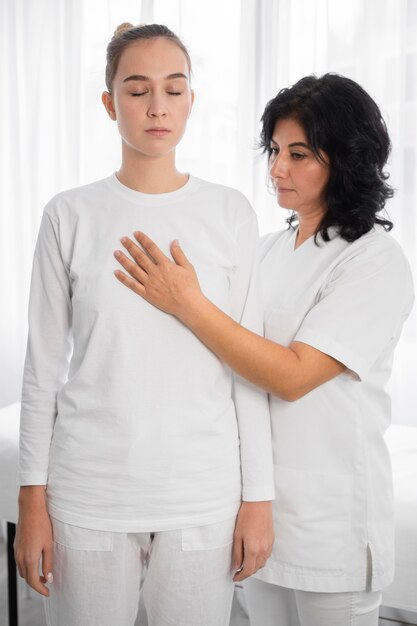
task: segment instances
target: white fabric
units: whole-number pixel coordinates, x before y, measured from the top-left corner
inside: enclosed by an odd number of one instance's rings
[[[313,237],[294,250],[296,231],[288,230],[265,237],[261,246],[261,271],[265,308],[265,336],[284,345],[299,340],[343,362],[349,370],[293,402],[286,402],[276,397],[270,397],[275,469],[276,499],[274,509],[277,536],[272,557],[259,575],[264,581],[307,591],[359,591],[365,589],[367,545],[371,548],[373,563],[372,590],[381,589],[393,580],[393,537],[394,523],[390,459],[383,435],[390,422],[390,400],[384,389],[391,370],[393,351],[413,301],[413,287],[408,264],[400,247],[388,233],[379,228],[348,244],[336,235],[327,244],[319,237],[317,246]]]
[[[381,599],[381,592],[346,592],[332,593],[310,592],[290,589],[263,582],[253,577],[244,582],[244,590],[251,626],[378,626],[378,616]]]
[[[50,597],[44,600],[48,626],[133,626],[137,615],[140,588],[146,562],[147,566],[143,588],[143,598],[149,626],[228,626],[234,588],[231,571],[233,536],[235,517],[212,525],[157,533],[153,536],[149,533],[131,534],[92,530],[69,525],[53,519],[54,545],[53,583],[49,585]]]
[[[393,425],[387,431],[385,438],[391,454],[394,483],[395,511],[395,577],[393,583],[383,591],[383,605],[400,609],[417,612],[417,594],[416,590],[417,572],[417,428],[397,425]]]
[[[19,425],[20,403],[15,403],[0,410],[0,520],[5,520],[13,523],[17,522],[18,510],[18,487],[16,480],[18,449]]]
[[[149,195],[127,188],[114,176],[57,195],[45,209],[34,259],[29,317],[30,327],[22,397],[20,468],[20,484],[47,484],[49,512],[59,520],[89,528],[134,532],[166,530],[215,522],[235,515],[242,499],[249,501],[273,499],[273,480],[268,401],[264,392],[236,376],[233,383],[231,371],[178,320],[152,306],[117,281],[112,271],[118,266],[112,252],[122,246],[118,238],[141,228],[168,253],[171,240],[178,238],[197,271],[202,288],[208,297],[244,326],[262,333],[257,256],[258,242],[256,217],[248,202],[239,192],[192,177],[181,189],[170,193]],[[240,471],[239,438],[242,467]]]

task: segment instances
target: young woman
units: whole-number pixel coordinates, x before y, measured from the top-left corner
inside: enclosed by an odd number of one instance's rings
[[[108,45],[104,105],[111,119],[117,122],[122,141],[122,165],[117,173],[103,180],[58,194],[45,207],[35,254],[31,289],[29,337],[22,396],[20,469],[20,513],[15,550],[20,575],[44,597],[48,626],[133,626],[137,614],[139,590],[145,562],[148,566],[143,590],[149,625],[227,626],[229,619],[235,571],[240,580],[264,565],[273,544],[271,501],[273,497],[272,451],[267,395],[237,376],[178,321],[137,298],[113,278],[115,261],[112,253],[121,236],[140,227],[152,234],[166,249],[177,232],[188,243],[205,290],[221,309],[256,333],[263,329],[257,282],[257,227],[255,215],[245,198],[236,191],[179,172],[175,164],[175,149],[184,132],[193,103],[189,54],[180,40],[163,25],[135,26],[123,24]],[[42,576],[37,568],[42,558]]]
[[[391,370],[394,348],[413,301],[413,289],[409,266],[399,245],[388,235],[393,223],[378,216],[391,194],[384,171],[390,147],[389,136],[377,105],[357,82],[329,73],[320,78],[308,76],[270,100],[263,115],[262,146],[269,156],[270,174],[280,206],[294,211],[287,230],[263,237],[261,248],[265,330],[265,339],[239,325],[213,303],[202,282],[200,289],[192,251],[175,241],[171,248],[174,264],[143,231],[135,234],[138,244],[128,237],[125,246],[131,256],[119,252],[117,257],[127,273],[119,270],[116,278],[144,299],[176,317],[240,375],[269,392],[273,434],[276,497],[274,511],[277,540],[267,565],[245,585],[252,626],[377,626],[381,591],[393,578],[393,507],[390,462],[383,436],[390,419],[390,403],[385,388]]]

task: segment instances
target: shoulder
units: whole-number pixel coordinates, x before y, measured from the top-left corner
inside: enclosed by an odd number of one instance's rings
[[[287,228],[283,230],[275,231],[266,234],[260,237],[259,256],[260,263],[263,261],[270,251],[278,247],[292,235],[292,230]]]
[[[378,227],[351,243],[346,245],[338,258],[329,275],[329,281],[348,284],[358,283],[364,289],[368,288],[370,295],[375,294],[378,290],[385,293],[395,299],[403,296],[407,301],[412,302],[414,298],[414,290],[413,279],[409,262],[401,246],[390,233],[385,231],[382,227]]]
[[[194,190],[200,193],[204,203],[209,202],[212,210],[216,207],[221,208],[236,219],[242,224],[246,222],[256,221],[256,214],[251,204],[244,194],[238,190],[234,188],[202,179],[194,177]]]
[[[394,269],[403,269],[409,271],[409,264],[405,254],[401,246],[392,235],[381,227],[376,227],[352,243],[347,245],[342,256],[347,261],[356,262],[358,264],[369,264],[382,267],[385,266],[390,266]]]
[[[107,178],[106,178],[80,186],[61,191],[51,198],[44,208],[44,213],[51,219],[58,222],[62,216],[72,212],[76,212],[77,208],[86,203],[90,204],[98,202],[107,196]]]
[[[244,194],[235,188],[220,184],[205,180],[197,177],[193,177],[195,184],[195,189],[201,192],[208,193],[240,202],[250,205],[249,201]]]

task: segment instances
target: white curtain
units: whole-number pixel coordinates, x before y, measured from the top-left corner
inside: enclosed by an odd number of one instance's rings
[[[194,66],[193,81],[197,99],[187,133],[179,149],[179,165],[184,171],[241,189],[252,200],[259,217],[261,232],[284,227],[285,214],[267,190],[266,163],[255,149],[261,115],[266,102],[280,89],[306,74],[336,71],[356,79],[375,97],[387,118],[394,146],[390,170],[397,193],[388,210],[396,226],[394,233],[404,247],[412,264],[416,269],[417,81],[417,0],[227,0],[0,0],[0,48],[2,61],[0,79],[0,204],[0,407],[19,398],[26,334],[26,314],[31,262],[37,230],[43,206],[55,192],[106,176],[119,167],[120,141],[114,124],[109,120],[99,99],[104,86],[105,48],[116,26],[123,21],[165,23],[183,37],[190,50]],[[393,383],[395,420],[417,424],[415,375],[417,347],[415,313],[406,328],[398,355]]]
[[[60,190],[78,185],[109,170],[117,164],[118,145],[105,124],[105,117],[96,113],[100,105],[100,92],[103,86],[102,72],[97,72],[94,56],[95,47],[99,47],[104,70],[105,44],[116,24],[123,20],[141,21],[140,1],[107,2],[75,0],[0,0],[0,44],[1,48],[0,101],[0,296],[0,407],[19,398],[27,329],[27,301],[33,250],[43,205]]]

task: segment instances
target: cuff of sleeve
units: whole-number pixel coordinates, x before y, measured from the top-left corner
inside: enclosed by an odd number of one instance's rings
[[[308,327],[303,326],[297,333],[293,340],[295,342],[301,342],[309,345],[343,363],[348,369],[353,379],[360,381],[370,368],[365,360],[359,355],[353,352],[347,347],[318,331]]]
[[[242,496],[242,501],[250,502],[271,501],[275,499],[275,491],[273,485],[262,485],[264,486],[250,487],[243,487]]]
[[[47,472],[20,472],[17,476],[17,481],[18,485],[23,486],[47,485]]]

